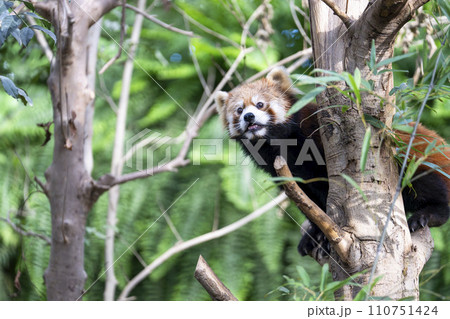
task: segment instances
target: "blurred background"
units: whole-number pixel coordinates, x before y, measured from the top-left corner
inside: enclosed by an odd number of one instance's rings
[[[169,152],[175,155],[179,151],[189,117],[176,103],[192,115],[207,96],[198,76],[199,69],[208,84],[214,89],[243,48],[255,48],[241,61],[224,89],[228,90],[277,62],[309,47],[308,39],[301,32],[309,36],[308,7],[300,1],[270,1],[265,16],[249,24],[249,34],[242,44],[241,37],[249,19],[262,2],[253,0],[177,1],[149,0],[147,12],[165,22],[181,29],[193,31],[198,37],[190,38],[171,31],[145,19],[135,61],[126,129],[126,140],[147,129],[171,138]],[[223,139],[224,155],[202,160],[200,165],[189,164],[175,172],[166,172],[147,179],[134,181],[121,186],[115,242],[115,258],[123,254],[114,266],[118,284],[117,294],[144,267],[181,240],[185,241],[225,226],[244,217],[277,196],[279,192],[269,177],[251,165],[229,165],[228,157],[230,151],[227,136],[217,115],[212,115],[200,129],[199,138]],[[217,275],[240,300],[311,300],[325,298],[318,292],[322,269],[311,257],[300,257],[296,248],[301,237],[299,226],[305,218],[292,204],[284,203],[227,236],[198,245],[174,255],[158,267],[129,294],[139,300],[211,300],[206,292],[194,278],[193,274],[199,255],[203,255]],[[46,85],[50,64],[36,40],[23,49],[12,38],[0,48],[0,75],[11,74],[16,84],[27,91],[33,102],[33,106],[26,106],[0,90],[0,217],[7,218],[23,230],[51,236],[50,203],[34,182],[35,175],[44,181],[45,170],[51,165],[53,140],[44,145],[45,131],[36,124],[52,122],[52,108],[49,90]],[[404,28],[397,40],[396,55],[411,52],[418,53],[396,63],[393,68],[403,71],[394,73],[396,87],[404,83],[411,89],[397,95],[399,111],[413,114],[425,94],[437,53],[444,49],[440,67],[441,79],[448,86],[449,66],[449,45],[441,47],[436,19],[449,23],[445,13],[439,9],[440,1],[432,1],[423,8],[417,17]],[[39,238],[20,235],[6,221],[0,221],[0,300],[46,300],[43,274],[48,264],[50,246]],[[117,104],[120,97],[123,66],[127,56],[123,54],[103,75],[97,76],[93,146],[94,164],[92,175],[96,179],[110,171],[116,123]],[[85,269],[88,276],[86,288],[95,283],[85,294],[84,300],[103,300],[104,280],[104,253],[108,196],[104,194],[89,213],[85,242]],[[432,231],[436,249],[421,275],[421,300],[450,300],[450,223]],[[116,8],[103,18],[98,54],[97,71],[118,52],[116,40],[120,38],[121,8]],[[450,141],[450,95],[444,92],[430,101],[422,122]],[[127,9],[124,48],[128,48],[135,12]],[[308,74],[312,71],[312,58],[304,58],[293,73]],[[160,218],[127,252],[128,247],[167,209],[166,218]],[[160,147],[154,158],[165,159],[167,147]],[[245,159],[239,149],[236,155],[238,164]],[[124,173],[136,170],[132,165],[124,168]],[[166,90],[168,95],[154,82],[152,77]],[[188,159],[199,156],[189,151]],[[198,61],[198,70],[193,59],[193,53]],[[50,47],[55,50],[54,42],[49,40]],[[285,65],[298,62],[298,58]],[[195,184],[181,196],[197,180]]]

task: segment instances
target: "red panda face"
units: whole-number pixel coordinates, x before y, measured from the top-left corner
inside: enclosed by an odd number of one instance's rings
[[[269,73],[267,77],[249,84],[244,84],[234,89],[229,93],[221,91],[216,94],[215,98],[218,111],[225,127],[228,131],[231,138],[240,138],[255,139],[264,138],[269,131],[271,126],[288,121],[287,112],[291,106],[292,96],[297,93],[295,88],[292,88],[292,82],[284,68],[275,68]]]

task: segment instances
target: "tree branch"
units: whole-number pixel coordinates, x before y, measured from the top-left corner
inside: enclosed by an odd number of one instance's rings
[[[134,66],[134,60],[140,38],[144,18],[141,14],[136,14],[130,41],[131,43],[128,55],[124,65],[122,80],[121,94],[119,102],[116,123],[116,130],[111,167],[111,175],[118,176],[122,175],[123,165],[122,160],[125,136],[128,105],[129,105],[130,91]],[[114,251],[117,217],[117,210],[120,190],[119,187],[110,188],[109,197],[107,219],[107,225],[105,243],[105,261],[106,275],[104,295],[104,300],[114,300],[115,291],[117,282],[114,271]],[[121,42],[122,44],[125,31],[125,5],[126,1],[122,0]],[[139,0],[138,3],[139,8],[145,8],[146,4],[146,0]],[[118,58],[122,49],[120,44],[119,52],[116,57]],[[109,61],[114,63],[114,59]]]
[[[50,47],[42,32],[42,31],[36,29],[34,30],[33,30],[36,36],[36,38],[39,44],[43,50],[46,56],[50,63],[54,62],[53,61],[53,56],[54,58],[53,52]],[[35,19],[29,15],[26,16],[26,17],[28,21],[31,25],[35,25],[37,24]]]
[[[415,10],[431,0],[398,0],[394,1],[390,0],[378,0],[368,6],[356,23],[354,30],[363,30],[367,28],[369,29],[362,34],[372,35],[367,38],[370,41],[374,37],[378,37],[381,35],[394,39],[402,26],[411,19],[414,14]]]
[[[51,22],[53,22],[52,19],[52,11],[56,9],[57,3],[56,1],[45,1],[31,0],[31,2],[39,15]]]
[[[352,25],[354,21],[344,12],[331,0],[322,0],[334,13],[336,15],[340,18],[346,27],[348,28]]]
[[[17,233],[23,236],[31,237],[35,237],[43,240],[49,245],[51,245],[51,239],[48,237],[42,234],[36,233],[31,231],[27,231],[21,228],[10,220],[9,218],[0,217],[0,219],[10,225],[13,230]]]
[[[211,240],[222,237],[242,227],[265,213],[276,206],[280,204],[288,198],[284,193],[277,196],[277,197],[255,211],[239,220],[227,226],[181,243],[176,244],[154,260],[151,264],[146,267],[127,283],[119,297],[118,300],[126,300],[129,294],[140,282],[146,278],[158,267],[174,255],[190,248]]]
[[[177,28],[170,25],[160,20],[140,9],[129,4],[126,4],[126,8],[130,9],[142,15],[147,19],[170,31],[174,32],[190,37],[197,37],[192,31],[188,31]]]
[[[296,8],[295,3],[294,5],[294,0],[291,0],[290,3],[289,2],[292,17],[299,31],[306,42],[310,45],[312,45],[311,39],[309,38],[301,24],[297,16],[295,8]],[[307,21],[309,21],[308,19]]]
[[[299,51],[294,54],[283,59],[272,65],[264,70],[259,72],[247,79],[246,79],[244,83],[248,83],[252,82],[261,77],[269,72],[274,68],[278,66],[281,66],[286,64],[297,59],[307,57],[305,58],[310,58],[312,55],[312,48],[309,48]]]
[[[343,231],[334,221],[303,192],[294,180],[289,180],[283,185],[287,195],[305,215],[310,220],[321,229],[336,251],[343,261],[346,262],[348,258],[348,254],[351,243],[351,239],[348,233]],[[283,157],[277,156],[274,163],[274,167],[279,177],[293,178],[292,174],[286,162]]]
[[[122,0],[103,0],[101,1],[91,1],[87,3],[87,8],[84,8],[85,12],[88,12],[90,17],[92,18],[90,25],[94,24],[96,22],[107,13],[111,10],[120,5],[121,1]]]
[[[122,53],[123,49],[123,45],[125,34],[126,13],[126,9],[125,4],[126,4],[126,0],[122,0],[122,9],[121,20],[120,37],[117,54],[112,58],[103,66],[99,72],[100,75],[104,73],[113,63],[119,59]]]
[[[217,276],[208,264],[204,258],[200,254],[198,261],[194,274],[194,276],[205,289],[214,301],[239,301],[231,292],[222,282]]]

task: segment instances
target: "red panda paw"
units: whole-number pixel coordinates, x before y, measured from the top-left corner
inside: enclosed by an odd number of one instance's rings
[[[423,228],[428,225],[429,218],[428,217],[428,216],[421,214],[413,214],[408,220],[408,226],[411,233],[414,232],[419,229]]]

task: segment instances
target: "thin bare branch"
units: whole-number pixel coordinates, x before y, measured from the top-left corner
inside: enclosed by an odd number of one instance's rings
[[[36,38],[39,44],[43,50],[46,56],[50,63],[52,63],[54,55],[47,41],[42,32],[42,31],[36,29],[34,30],[33,30],[36,36]],[[29,15],[27,15],[26,18],[31,25],[35,25],[37,24],[35,19]]]
[[[150,275],[153,271],[167,260],[176,254],[198,245],[226,235],[242,227],[265,213],[280,204],[288,198],[284,193],[277,196],[277,197],[255,211],[239,220],[229,225],[218,230],[213,231],[187,241],[178,244],[172,247],[162,254],[127,283],[117,300],[126,300],[129,294],[139,283]]]
[[[217,276],[208,264],[204,258],[200,254],[198,261],[194,274],[194,276],[205,289],[214,301],[239,301],[231,292],[222,282]]]
[[[334,13],[336,15],[340,18],[346,27],[348,28],[352,25],[354,21],[343,11],[331,0],[322,0]]]
[[[292,174],[286,162],[283,157],[277,156],[274,163],[274,167],[279,177],[285,177],[291,180],[288,180],[283,184],[286,194],[307,217],[316,225],[320,228],[335,249],[338,254],[344,262],[348,259],[348,252],[351,244],[351,240],[349,234],[345,232],[316,204],[309,198],[292,178],[293,178]]]
[[[290,1],[290,6],[291,14],[296,25],[304,40],[310,45],[312,45],[311,39],[309,38],[301,24],[297,16],[295,8],[296,8],[295,4],[293,0]]]
[[[269,72],[274,68],[278,66],[281,66],[298,59],[300,58],[304,58],[308,59],[311,58],[312,54],[312,50],[313,49],[310,48],[303,50],[296,53],[283,59],[272,65],[266,69],[257,73],[246,80],[245,79],[245,83],[249,83],[254,81],[258,79]]]
[[[264,4],[259,5],[257,8],[252,14],[246,22],[243,27],[243,29],[241,37],[241,42],[240,44],[242,48],[243,46],[244,48],[247,37],[248,36],[250,32],[249,31],[251,24],[259,17],[264,13],[265,8]]]
[[[174,235],[176,239],[180,242],[183,242],[183,240],[175,225],[173,223],[168,213],[163,213],[167,211],[157,199],[157,201],[158,205],[170,229]]]
[[[44,184],[36,175],[34,179],[36,182],[41,188],[44,193],[44,194],[48,196],[48,190],[45,184]]]
[[[99,76],[100,93],[102,97],[108,104],[113,111],[113,112],[117,114],[118,110],[118,107],[108,90],[103,76]]]
[[[118,176],[122,175],[123,164],[122,159],[125,136],[127,112],[128,108],[134,63],[134,59],[139,42],[143,21],[143,15],[137,14],[133,25],[133,29],[131,37],[131,45],[127,59],[125,63],[122,79],[121,95],[119,102],[116,123],[116,133],[114,143],[113,154],[111,168],[111,175]],[[107,219],[107,226],[105,244],[105,258],[106,278],[104,296],[105,300],[113,300],[117,281],[115,277],[113,263],[114,265],[114,255],[115,231],[117,220],[117,210],[120,190],[119,187],[110,188],[109,197]],[[125,0],[122,7],[122,29],[124,33],[125,23],[124,17],[125,15]],[[145,8],[146,4],[146,0],[139,0],[138,4],[139,8]]]
[[[195,48],[192,44],[192,42],[190,38],[188,39],[189,43],[189,48],[194,66],[201,84],[204,90],[204,93],[209,96],[211,93],[211,91],[207,84],[205,79],[202,73],[198,60],[196,56]],[[187,18],[185,15],[183,16],[184,20],[186,29],[190,31],[189,23]]]
[[[21,228],[13,222],[8,218],[0,217],[0,219],[10,225],[13,230],[17,233],[23,236],[31,237],[35,237],[45,241],[48,245],[51,245],[51,240],[48,236],[30,231],[27,231]]]
[[[130,9],[142,15],[147,19],[170,31],[174,32],[190,37],[198,37],[192,31],[188,31],[177,28],[162,21],[140,9],[129,4],[126,4],[126,8]]]
[[[99,74],[103,74],[113,63],[119,59],[122,53],[123,49],[123,44],[125,35],[126,19],[126,10],[125,3],[126,5],[126,0],[122,0],[122,5],[121,24],[120,37],[117,54],[112,58],[103,66],[99,72]]]

